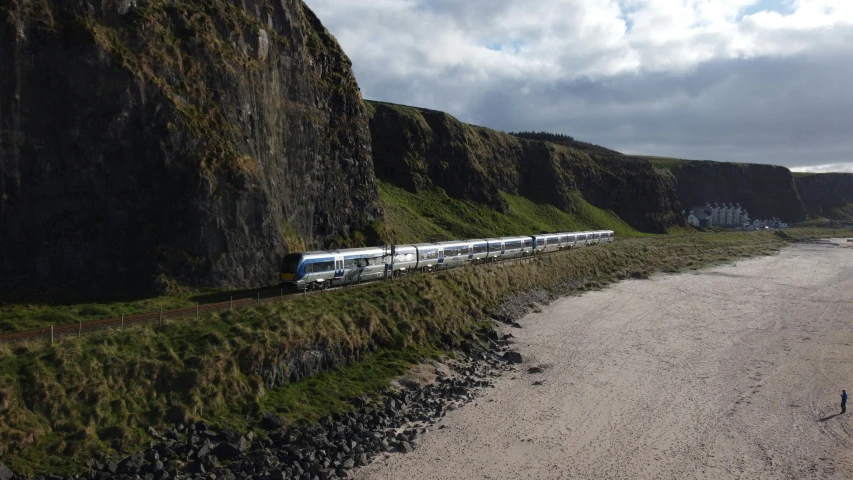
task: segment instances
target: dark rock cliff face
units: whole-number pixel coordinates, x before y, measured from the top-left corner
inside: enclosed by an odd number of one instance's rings
[[[504,213],[508,207],[498,191],[522,195],[540,203],[548,203],[571,213],[582,200],[615,213],[630,225],[643,231],[664,232],[668,226],[685,224],[671,178],[657,173],[648,161],[591,154],[555,144],[523,139],[485,128],[463,124],[446,113],[377,102],[369,102],[370,120],[374,160],[378,178],[415,192],[437,186],[443,188],[450,196],[485,203]]]
[[[853,174],[837,173],[828,173],[794,177],[796,185],[809,216],[823,217],[847,221],[853,221]]]
[[[121,288],[142,293],[172,285],[231,287],[271,283],[281,255],[292,249],[357,238],[381,215],[373,170],[367,117],[347,56],[301,0],[209,0],[201,3],[170,0],[5,0],[0,7],[0,241],[1,288],[61,285],[105,294]]]
[[[703,161],[691,161],[671,167],[671,172],[675,178],[678,195],[685,209],[704,205],[708,202],[738,203],[747,210],[751,218],[764,218],[777,217],[784,222],[797,222],[805,219],[806,212],[796,188],[791,170],[780,166],[753,164],[743,164]]]

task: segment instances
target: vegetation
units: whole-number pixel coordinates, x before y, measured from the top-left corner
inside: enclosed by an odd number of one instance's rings
[[[380,391],[389,379],[420,359],[434,355],[434,346],[441,334],[465,332],[486,319],[506,295],[541,287],[562,295],[567,280],[589,278],[588,289],[622,278],[642,278],[657,272],[675,272],[752,255],[771,253],[785,244],[778,236],[759,233],[677,235],[623,239],[616,243],[539,257],[526,264],[500,264],[458,269],[433,275],[414,275],[388,283],[374,284],[288,302],[205,315],[200,319],[169,322],[163,329],[140,327],[64,340],[52,345],[37,343],[0,346],[0,441],[13,452],[4,457],[17,471],[30,472],[36,469],[71,470],[90,450],[107,449],[130,452],[145,440],[144,427],[185,419],[204,419],[221,425],[229,422],[243,425],[267,409],[285,413],[291,422],[308,421],[345,407],[355,397]],[[282,387],[268,387],[266,374],[275,366],[287,370],[287,356],[306,347],[361,356],[362,362]]]
[[[553,143],[593,153],[608,155],[623,156],[620,152],[587,142],[579,141],[570,136],[564,134],[532,131],[522,131],[518,132],[510,132],[508,134],[516,137]]]
[[[509,213],[503,214],[483,204],[449,197],[442,189],[435,187],[429,191],[415,194],[386,183],[380,183],[380,197],[386,218],[386,227],[392,230],[397,243],[413,243],[419,241],[437,241],[464,238],[475,238],[596,229],[612,229],[620,236],[640,236],[645,235],[631,228],[614,214],[595,207],[580,198],[574,214],[566,213],[551,205],[537,204],[522,196],[500,193],[509,206]]]
[[[853,238],[853,228],[826,228],[805,226],[803,227],[793,228],[777,231],[780,237],[790,241],[804,241],[825,238]]]

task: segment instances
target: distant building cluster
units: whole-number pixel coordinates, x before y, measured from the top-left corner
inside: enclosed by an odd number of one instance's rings
[[[698,227],[723,227],[736,228],[746,230],[757,230],[767,228],[787,228],[787,223],[781,222],[778,218],[774,217],[767,219],[751,219],[747,211],[738,204],[708,203],[704,206],[692,208],[688,216],[688,222],[692,225]]]
[[[706,203],[706,205],[701,207],[694,207],[688,215],[688,222],[695,226],[709,227],[713,226],[732,227],[741,227],[750,222],[749,213],[738,204],[730,204]]]

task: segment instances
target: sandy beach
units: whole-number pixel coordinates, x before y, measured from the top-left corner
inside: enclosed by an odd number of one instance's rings
[[[506,375],[478,396],[476,403],[451,412],[424,435],[413,453],[389,455],[356,472],[359,479],[659,479],[704,479],[853,478],[853,410],[838,416],[841,389],[853,390],[853,248],[802,245],[784,249],[780,254],[689,273],[619,283],[602,291],[560,300],[521,320],[522,329],[509,328],[525,361],[515,374]],[[528,368],[540,366],[543,373],[527,373]]]

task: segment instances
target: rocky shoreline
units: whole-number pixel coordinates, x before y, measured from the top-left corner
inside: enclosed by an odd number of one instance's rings
[[[258,429],[244,432],[218,431],[206,423],[177,424],[163,432],[150,428],[150,448],[124,459],[98,454],[85,463],[89,471],[71,476],[39,475],[36,480],[82,480],[253,479],[271,480],[292,479],[321,480],[350,477],[350,472],[382,454],[407,453],[417,448],[419,436],[427,431],[448,412],[472,401],[477,390],[491,387],[493,378],[513,369],[515,364],[521,363],[521,355],[510,349],[511,335],[500,336],[493,328],[484,328],[460,337],[448,335],[442,339],[442,348],[455,353],[455,358],[445,363],[447,368],[437,373],[434,382],[400,388],[375,401],[361,398],[357,410],[337,415],[310,426],[283,428],[285,421],[270,411],[262,416]],[[7,467],[0,465],[0,480],[17,480],[27,478],[15,475]]]

